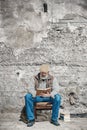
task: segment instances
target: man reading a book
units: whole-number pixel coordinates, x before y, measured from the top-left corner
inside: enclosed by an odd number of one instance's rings
[[[40,69],[40,73],[39,73],[32,79],[31,80],[30,86],[31,85],[30,87],[29,85],[29,93],[25,95],[25,101],[26,113],[28,122],[27,126],[29,127],[34,125],[35,121],[34,110],[34,104],[38,102],[47,102],[52,103],[52,113],[51,120],[50,122],[55,125],[57,126],[60,125],[58,121],[58,117],[61,100],[61,96],[58,94],[59,86],[57,80],[51,75],[49,73],[49,65],[45,64],[44,64],[42,65],[41,65]]]

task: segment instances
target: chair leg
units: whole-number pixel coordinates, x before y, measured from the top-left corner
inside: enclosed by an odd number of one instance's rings
[[[37,113],[36,108],[34,109],[35,119],[37,119]]]

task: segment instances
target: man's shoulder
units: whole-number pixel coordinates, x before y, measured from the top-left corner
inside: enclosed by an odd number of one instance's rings
[[[40,77],[40,73],[36,74],[38,75],[34,75],[34,79],[39,79]]]
[[[54,79],[53,75],[49,74],[48,75],[49,80],[50,79]]]

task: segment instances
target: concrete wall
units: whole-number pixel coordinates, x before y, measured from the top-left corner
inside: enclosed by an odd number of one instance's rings
[[[26,93],[30,83],[30,77],[38,73],[39,72],[39,68],[42,63],[50,63],[50,73],[54,75],[58,80],[60,87],[60,92],[62,96],[62,105],[65,107],[63,108],[68,110],[72,113],[78,113],[87,112],[87,1],[85,0],[44,0],[0,0],[0,112],[20,112],[24,104],[24,96]],[[44,12],[43,3],[47,2],[47,12]],[[70,99],[75,103],[70,104]]]

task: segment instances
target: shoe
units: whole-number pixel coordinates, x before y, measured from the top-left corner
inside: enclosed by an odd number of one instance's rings
[[[59,126],[60,125],[57,120],[55,121],[51,119],[51,123],[57,126]]]
[[[35,121],[36,120],[29,120],[27,124],[27,127],[30,127],[34,125]]]

